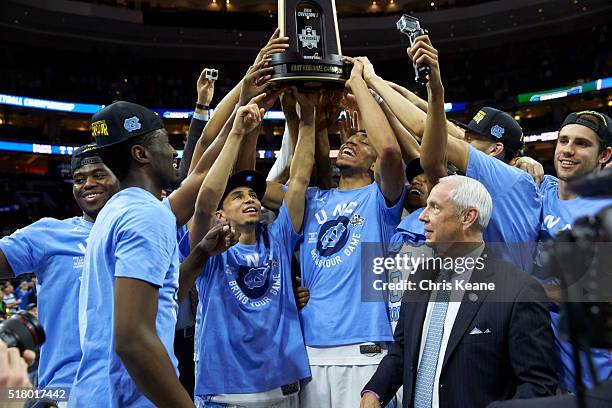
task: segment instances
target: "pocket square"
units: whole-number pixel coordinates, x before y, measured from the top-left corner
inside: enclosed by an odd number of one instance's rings
[[[484,333],[479,329],[476,327],[475,326],[469,334],[472,335],[479,335]]]

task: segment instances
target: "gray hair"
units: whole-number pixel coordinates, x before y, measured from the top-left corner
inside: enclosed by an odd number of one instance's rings
[[[440,182],[447,181],[455,184],[449,194],[449,199],[455,206],[457,213],[460,214],[469,209],[476,209],[478,213],[477,223],[482,231],[486,228],[490,220],[492,211],[492,200],[491,196],[483,184],[476,180],[468,177],[456,175],[440,178]]]

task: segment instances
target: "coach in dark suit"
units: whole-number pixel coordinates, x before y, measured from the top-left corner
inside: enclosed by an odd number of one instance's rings
[[[451,290],[441,287],[435,292],[410,290],[405,292],[398,323],[394,335],[395,341],[362,393],[361,408],[383,407],[403,384],[403,406],[419,408],[485,407],[493,401],[517,398],[528,398],[554,395],[557,385],[553,360],[553,338],[548,311],[542,301],[545,295],[539,284],[525,273],[495,257],[484,247],[482,232],[488,223],[492,208],[490,195],[478,181],[460,176],[444,177],[432,190],[422,216],[427,242],[441,258],[455,260],[455,267],[432,271],[428,268],[417,271],[414,278],[425,283],[450,284]],[[480,288],[473,290],[465,287],[465,281]],[[471,259],[472,268],[459,268],[460,263],[468,267],[467,259]],[[465,290],[455,283],[460,280]]]

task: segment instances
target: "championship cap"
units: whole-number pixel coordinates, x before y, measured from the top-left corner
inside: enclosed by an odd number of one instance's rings
[[[569,124],[580,124],[594,131],[602,140],[606,142],[608,146],[612,146],[612,119],[605,114],[594,111],[587,110],[578,112],[570,113],[565,119],[560,129]],[[594,116],[600,119],[602,123],[600,124],[596,124],[582,117],[584,115],[589,115]]]
[[[487,137],[491,137],[498,140],[511,150],[516,153],[523,149],[524,144],[522,129],[516,120],[506,113],[497,109],[490,107],[482,107],[467,125],[466,129]]]
[[[226,196],[233,190],[238,187],[244,187],[242,186],[250,187],[256,194],[259,200],[261,201],[265,194],[267,186],[266,178],[259,172],[251,170],[245,170],[233,174],[229,179],[224,193],[219,204],[219,208],[221,208],[222,203]]]
[[[71,160],[71,173],[74,173],[79,168],[86,165],[91,164],[95,164],[103,162],[99,155],[98,156],[97,146],[95,143],[91,143],[80,147],[74,150]]]
[[[96,113],[92,116],[91,131],[98,147],[99,148],[115,145],[135,137],[163,128],[163,123],[160,117],[152,111],[140,105],[123,101],[117,101],[108,106]]]

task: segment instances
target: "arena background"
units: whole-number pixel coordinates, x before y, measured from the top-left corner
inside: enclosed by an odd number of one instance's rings
[[[277,24],[275,0],[135,0],[131,1],[5,0],[0,2],[0,234],[5,235],[44,216],[62,218],[80,213],[72,198],[69,159],[73,147],[90,142],[89,118],[99,107],[120,99],[141,103],[163,115],[173,146],[182,150],[196,98],[195,82],[203,67],[217,68],[220,74],[211,108],[238,82]],[[405,53],[407,39],[396,31],[395,23],[402,13],[410,13],[419,18],[441,53],[440,62],[450,118],[466,122],[482,104],[492,105],[513,114],[522,126],[526,136],[526,154],[542,161],[547,172],[553,173],[551,162],[556,130],[567,112],[594,108],[609,114],[612,110],[612,52],[609,23],[612,19],[612,3],[608,0],[427,0],[337,0],[343,55],[368,55],[380,75],[416,91],[412,66]],[[278,105],[264,122],[258,144],[259,153],[258,168],[269,169],[280,145],[284,122]],[[334,134],[331,149],[340,145]]]

